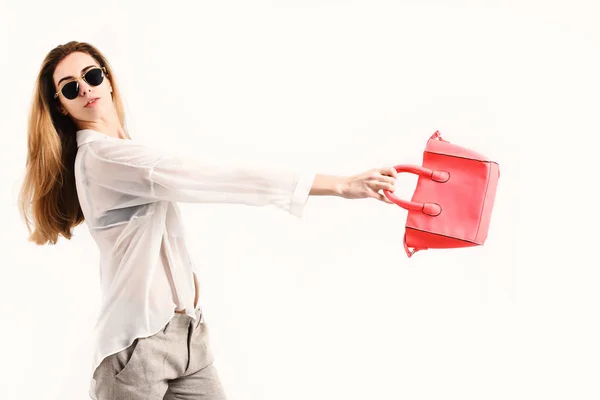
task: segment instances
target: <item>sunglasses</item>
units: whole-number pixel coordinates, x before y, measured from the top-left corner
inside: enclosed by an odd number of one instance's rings
[[[93,67],[85,72],[80,78],[70,81],[62,86],[62,87],[54,96],[55,100],[61,92],[66,99],[72,100],[76,98],[79,94],[79,80],[83,79],[87,83],[91,86],[99,86],[103,82],[105,74],[107,77],[108,73],[106,71],[105,67]]]

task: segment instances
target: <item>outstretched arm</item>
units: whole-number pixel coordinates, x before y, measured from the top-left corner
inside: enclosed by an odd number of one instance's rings
[[[227,163],[221,164],[206,163],[199,160],[183,159],[133,141],[111,141],[107,140],[88,144],[83,170],[88,180],[115,194],[113,207],[120,207],[119,201],[128,201],[131,196],[142,197],[152,201],[163,200],[196,203],[234,203],[258,206],[274,205],[300,216],[309,195],[330,195],[350,199],[373,198],[390,203],[388,199],[377,191],[384,189],[393,190],[396,172],[393,167],[373,169],[352,176],[338,176],[304,172],[287,171],[281,168],[259,168]]]

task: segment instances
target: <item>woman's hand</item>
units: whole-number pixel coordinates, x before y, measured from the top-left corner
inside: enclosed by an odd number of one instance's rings
[[[387,190],[393,192],[395,191],[395,182],[398,174],[393,166],[383,166],[385,167],[371,169],[359,174],[347,177],[341,187],[341,197],[351,199],[374,198],[389,204],[395,204],[386,197],[383,193],[379,193],[379,191]]]

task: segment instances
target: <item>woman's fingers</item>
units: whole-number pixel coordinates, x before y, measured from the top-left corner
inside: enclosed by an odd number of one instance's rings
[[[392,166],[384,166],[379,169],[379,173],[384,176],[389,176],[395,178],[399,177],[398,176],[398,173],[394,167]]]
[[[396,179],[398,174],[393,166],[387,166],[380,168],[374,168],[357,175],[349,176],[348,183],[348,188],[342,197],[353,199],[371,197],[390,204],[395,204],[385,196],[385,194],[379,192],[386,190],[392,192],[396,191]]]
[[[395,185],[398,174],[393,166],[384,166],[376,171],[376,179],[372,181],[372,188],[375,192],[375,198],[388,204],[394,204],[384,193],[380,193],[380,191],[387,190],[393,193],[396,189]]]
[[[378,194],[378,199],[385,202],[389,204],[395,204],[385,196],[385,194],[376,193]]]
[[[396,178],[389,176],[383,176],[383,175],[378,178],[378,181],[383,182],[390,184],[395,184],[396,182]]]
[[[396,190],[394,180],[390,181],[371,181],[371,187],[376,193],[380,190],[387,190],[393,192]]]

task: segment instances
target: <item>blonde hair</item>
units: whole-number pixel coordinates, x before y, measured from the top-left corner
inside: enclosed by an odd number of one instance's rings
[[[39,245],[50,243],[57,244],[59,234],[70,240],[72,236],[72,229],[84,221],[76,189],[74,171],[74,162],[77,151],[76,134],[77,128],[70,116],[62,114],[59,99],[54,99],[56,88],[53,79],[55,68],[65,57],[74,52],[88,53],[101,66],[105,67],[111,82],[113,103],[126,136],[130,138],[125,127],[124,107],[115,77],[107,60],[97,48],[85,42],[72,41],[52,49],[45,57],[37,78],[30,110],[27,132],[27,154],[25,175],[19,195],[19,209],[29,232],[28,240]]]

